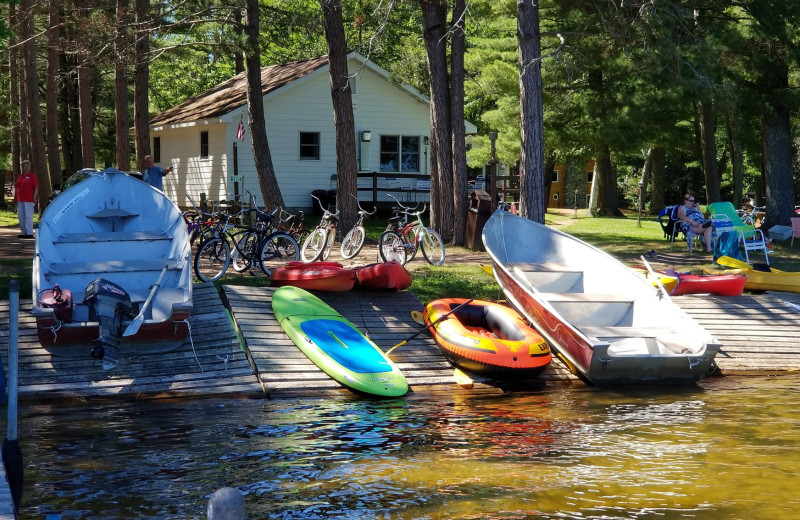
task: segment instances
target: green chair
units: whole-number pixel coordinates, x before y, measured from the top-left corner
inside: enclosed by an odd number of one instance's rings
[[[708,204],[707,208],[713,223],[715,236],[719,236],[722,232],[736,232],[740,245],[744,248],[746,261],[750,265],[749,255],[749,251],[761,251],[764,253],[767,265],[769,265],[769,260],[768,256],[771,251],[767,246],[767,241],[762,230],[758,228],[755,228],[753,224],[744,222],[731,202],[716,202]]]

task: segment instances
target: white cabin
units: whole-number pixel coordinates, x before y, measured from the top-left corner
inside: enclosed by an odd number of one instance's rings
[[[241,200],[248,201],[247,190],[254,194],[259,205],[263,204],[254,164],[248,125],[245,73],[242,73],[197,96],[153,117],[150,122],[151,149],[156,165],[175,167],[164,179],[164,192],[181,207],[189,207],[191,199],[199,201],[201,192],[209,200],[233,200],[237,188]],[[267,133],[273,164],[286,207],[305,210],[311,207],[310,192],[336,188],[336,162],[335,135],[327,56],[262,68],[262,86]],[[430,114],[429,99],[417,90],[393,80],[387,71],[353,51],[347,56],[350,70],[359,172],[378,172],[390,178],[392,173],[429,174],[429,150]],[[380,187],[396,187],[402,197],[402,190],[425,189],[426,182],[404,178],[395,180],[380,179]],[[359,191],[359,198],[364,201],[372,200],[371,191]],[[371,187],[372,179],[359,179],[359,187]],[[236,137],[240,122],[246,130],[242,140]],[[468,133],[475,133],[475,125],[466,122]]]

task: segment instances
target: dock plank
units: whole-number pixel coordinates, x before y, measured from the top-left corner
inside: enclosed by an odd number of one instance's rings
[[[223,299],[231,309],[237,325],[242,331],[262,381],[271,397],[281,397],[314,395],[322,389],[328,391],[335,388],[321,370],[308,361],[304,361],[297,356],[305,357],[283,333],[271,309],[271,301],[275,288],[266,288],[223,286]],[[411,311],[424,308],[411,292],[371,291],[314,293],[354,324],[385,352],[420,330],[421,326],[411,319]],[[452,368],[429,334],[421,334],[392,353],[392,359],[405,375],[411,388],[409,397],[463,391],[455,382]],[[530,384],[532,388],[538,388],[541,382],[569,382],[576,380],[563,365],[554,363],[540,377],[541,381]],[[487,393],[501,393],[502,388],[478,382],[470,392]],[[340,387],[342,393],[350,392]]]

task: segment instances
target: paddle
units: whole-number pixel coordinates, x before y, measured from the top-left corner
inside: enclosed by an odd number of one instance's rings
[[[659,275],[652,268],[643,255],[639,256],[643,262],[651,276],[654,278],[657,285],[658,291],[662,296],[670,300],[669,292],[666,289],[661,282]]]
[[[456,383],[463,388],[470,389],[474,387],[474,382],[471,377],[460,369],[454,367],[453,377]],[[424,325],[424,317],[422,312],[415,310],[411,312],[411,316],[414,321],[420,325]]]
[[[427,325],[403,341],[394,346],[386,352],[387,357],[392,351],[408,342],[424,332],[431,327],[437,324],[458,310],[470,303],[474,300],[474,298],[470,298],[450,311],[441,316],[436,320]]]
[[[144,315],[152,300],[156,291],[160,286],[160,284],[167,270],[167,265],[161,271],[147,298],[138,315],[130,323],[124,332],[122,336],[129,336],[137,333],[144,320]]]

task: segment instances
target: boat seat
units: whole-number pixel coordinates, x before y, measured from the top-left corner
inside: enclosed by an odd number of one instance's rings
[[[161,232],[153,231],[134,231],[132,232],[107,232],[85,233],[74,233],[62,234],[56,238],[55,243],[74,243],[132,241],[173,240],[172,238]]]
[[[574,292],[558,293],[543,292],[539,296],[547,301],[556,302],[576,302],[599,303],[626,303],[631,304],[634,302],[626,297],[617,294],[609,293],[588,293],[582,292],[578,293]]]
[[[532,287],[541,292],[566,293],[579,293],[583,292],[583,271],[577,271],[562,264],[545,263],[539,264],[531,264],[515,263],[513,266],[513,272],[518,279],[528,284]]]
[[[139,216],[138,213],[119,208],[105,208],[94,213],[86,216],[89,218],[109,218],[113,217],[120,218],[126,218]]]
[[[585,335],[599,338],[612,338],[635,337],[658,337],[667,334],[675,334],[676,332],[673,328],[665,327],[641,327],[619,326],[587,326],[579,328]]]
[[[152,260],[101,261],[89,262],[56,262],[47,264],[44,274],[47,276],[54,274],[64,275],[71,274],[101,273],[110,271],[121,272],[154,271],[159,271],[166,266],[171,269],[177,268],[178,264],[174,259],[167,260],[159,259]]]
[[[696,339],[680,333],[673,328],[665,327],[634,327],[626,326],[607,327],[587,326],[578,329],[587,336],[610,342],[609,352],[619,356],[648,354],[653,355],[672,355],[677,354],[694,355],[703,347],[702,343],[698,343]],[[687,343],[687,339],[693,343]]]
[[[634,301],[616,294],[588,293],[571,293],[539,293],[538,296],[552,307],[568,322],[577,327],[592,326],[621,326],[631,324],[632,318]]]

